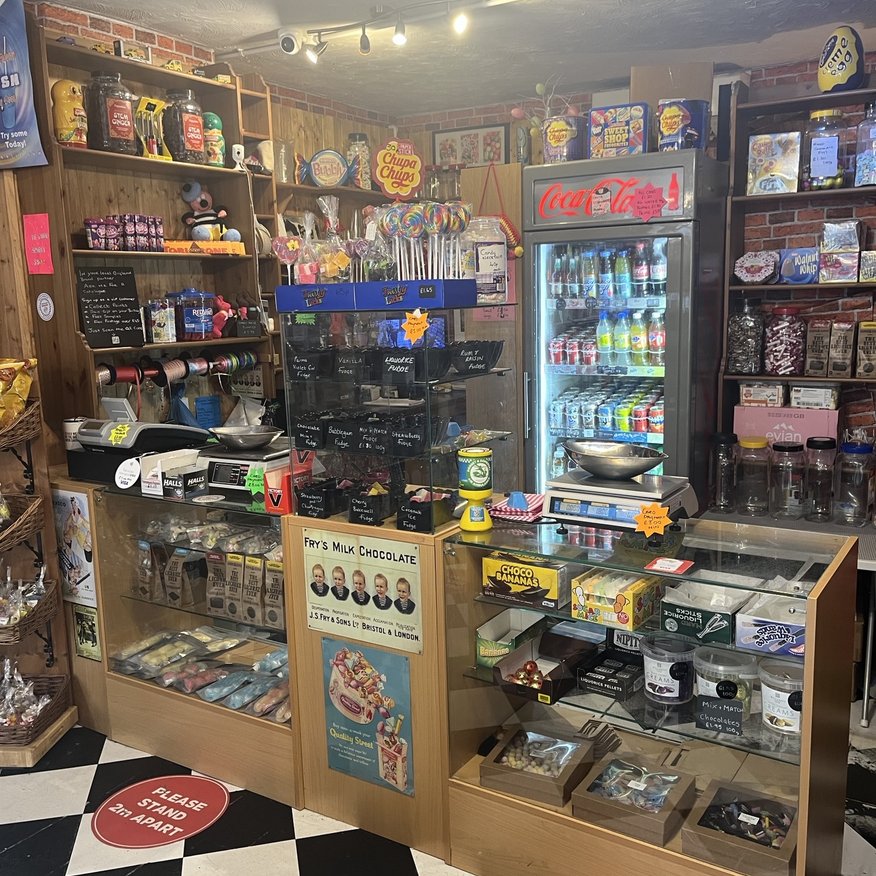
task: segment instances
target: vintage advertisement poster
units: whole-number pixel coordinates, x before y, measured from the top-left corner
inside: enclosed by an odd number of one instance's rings
[[[422,627],[420,600],[419,545],[373,537],[329,533],[319,529],[305,528],[303,534],[305,568],[303,572],[308,611],[308,628],[343,635],[351,640],[385,646],[419,654],[422,650]]]
[[[101,651],[97,613],[95,608],[82,605],[74,605],[73,610],[75,646],[76,655],[100,662],[102,656]]]
[[[330,768],[380,786],[387,787],[410,796],[414,796],[414,770],[409,661],[408,657],[329,638],[322,638],[322,645],[327,754]]]
[[[76,604],[97,607],[93,559],[93,540],[87,494],[62,490],[53,490],[53,508],[58,544],[58,553],[63,599]]]
[[[23,0],[6,0],[0,4],[0,170],[46,165],[47,161],[42,148],[33,102],[33,86],[30,67]]]

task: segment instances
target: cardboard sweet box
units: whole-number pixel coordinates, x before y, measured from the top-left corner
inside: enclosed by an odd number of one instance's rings
[[[696,782],[695,777],[640,755],[616,752],[607,756],[597,763],[573,792],[571,798],[573,815],[594,825],[608,827],[613,830],[663,847],[682,825],[696,798]]]
[[[482,559],[482,590],[484,595],[529,607],[558,609],[568,604],[570,597],[570,584],[574,566],[560,562],[537,563],[508,553],[494,553]]]
[[[661,589],[660,578],[634,575],[599,569],[577,576],[571,583],[572,599],[571,613],[573,618],[632,631],[638,628],[654,615],[658,608]]]
[[[761,593],[752,598],[738,613],[736,619],[735,643],[738,648],[762,653],[771,656],[803,657],[805,652],[806,628],[805,600],[774,594]]]
[[[476,630],[476,661],[478,665],[491,668],[503,658],[507,656],[530,639],[544,632],[547,626],[547,618],[539,613],[517,608],[504,610]]]
[[[671,633],[677,633],[694,638],[703,643],[734,644],[736,613],[754,595],[751,591],[698,584],[694,582],[684,582],[675,587],[669,587],[665,590],[661,603],[660,614],[661,628]],[[697,601],[704,601],[698,606]]]
[[[690,857],[724,867],[731,861],[733,870],[751,876],[789,876],[793,871],[797,842],[798,822],[797,803],[764,794],[760,789],[714,779],[693,807],[682,828],[682,851]]]
[[[493,666],[493,676],[495,683],[508,693],[547,704],[555,703],[575,687],[578,668],[595,655],[597,648],[594,643],[565,633],[572,633],[569,629],[556,630],[567,625],[561,625],[527,641]]]
[[[624,702],[639,693],[644,686],[644,671],[642,666],[634,663],[627,663],[609,656],[608,652],[603,652],[598,661],[592,665],[583,666],[578,669],[578,687],[588,692],[612,697],[620,702]]]
[[[496,744],[480,765],[480,782],[482,786],[538,801],[550,805],[561,807],[569,800],[572,791],[593,764],[593,741],[561,736],[554,733],[546,734],[521,728]]]

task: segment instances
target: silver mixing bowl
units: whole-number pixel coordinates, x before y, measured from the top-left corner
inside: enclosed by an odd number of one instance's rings
[[[668,458],[666,454],[643,445],[629,443],[592,440],[566,441],[563,446],[568,457],[580,468],[599,478],[614,480],[630,479],[646,472]]]
[[[256,449],[266,446],[283,433],[274,427],[265,425],[253,425],[248,426],[219,427],[209,430],[220,442],[228,448],[245,450]]]

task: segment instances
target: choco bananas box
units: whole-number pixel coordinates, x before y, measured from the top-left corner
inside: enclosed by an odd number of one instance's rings
[[[558,562],[539,563],[507,553],[495,553],[484,558],[482,562],[482,591],[486,596],[533,608],[559,609],[570,602],[570,584],[573,572],[569,564]]]

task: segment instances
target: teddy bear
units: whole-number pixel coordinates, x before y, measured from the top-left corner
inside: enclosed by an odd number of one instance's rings
[[[181,217],[183,223],[189,231],[191,239],[195,241],[216,241],[221,240],[238,243],[242,237],[237,229],[227,227],[224,221],[228,215],[225,207],[214,207],[212,196],[206,188],[196,181],[187,181],[182,188],[182,198],[192,209]]]

